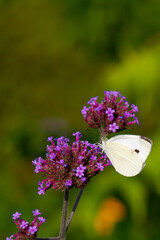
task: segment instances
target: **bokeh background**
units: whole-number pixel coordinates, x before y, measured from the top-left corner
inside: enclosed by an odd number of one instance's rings
[[[84,140],[92,142],[98,141],[99,136],[97,131],[86,130],[86,125],[81,114],[81,109],[91,97],[98,96],[100,102],[104,96],[104,90],[119,91],[125,96],[129,102],[138,105],[139,109],[138,118],[140,122],[139,126],[129,131],[130,134],[140,134],[148,137],[153,140],[153,148],[143,171],[137,176],[133,178],[126,178],[120,175],[111,167],[106,168],[105,171],[93,178],[86,188],[68,232],[67,239],[99,240],[103,239],[118,240],[134,240],[138,238],[142,240],[160,239],[160,128],[159,124],[160,110],[160,0],[140,0],[68,0],[0,0],[0,7],[0,143],[0,240],[16,232],[16,228],[11,215],[17,211],[22,213],[25,220],[32,221],[32,211],[38,207],[47,221],[41,228],[39,232],[39,237],[49,237],[58,235],[60,222],[63,193],[53,190],[48,191],[45,196],[38,196],[37,191],[38,181],[42,179],[42,175],[36,175],[31,161],[40,156],[44,156],[47,143],[48,136],[59,137],[63,135],[72,138],[72,133],[78,130],[82,132]],[[77,188],[70,191],[70,210],[78,192]]]

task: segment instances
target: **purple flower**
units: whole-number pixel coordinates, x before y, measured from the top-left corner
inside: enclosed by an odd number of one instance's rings
[[[49,157],[52,161],[56,156],[56,154],[55,153],[51,153],[49,156]]]
[[[38,163],[42,163],[42,159],[43,160],[40,156],[37,161]]]
[[[79,170],[84,172],[86,170],[86,166],[83,166],[81,163],[79,167],[77,167],[78,170],[79,168]]]
[[[67,187],[72,185],[72,181],[71,180],[67,180],[66,185]]]
[[[62,137],[61,137],[57,139],[57,143],[58,145],[62,145],[68,142],[69,140],[69,139],[64,137],[63,135]]]
[[[32,211],[33,215],[36,216],[40,215],[41,213],[40,214],[39,209],[34,210],[36,211]]]
[[[84,172],[80,171],[77,171],[76,176],[78,176],[80,178],[84,176]]]
[[[107,117],[112,117],[114,112],[115,112],[115,110],[110,108],[110,107],[104,112],[109,116]]]
[[[32,227],[31,225],[28,230],[28,232],[30,232],[32,234],[36,233],[38,230],[39,229],[35,226]]]
[[[139,121],[137,117],[135,117],[135,124],[136,122],[139,126]]]
[[[125,112],[124,115],[127,119],[128,118],[130,117],[130,113],[129,112]]]
[[[57,152],[61,150],[61,146],[58,146],[58,145],[53,149],[57,151]]]
[[[112,121],[114,120],[114,116],[113,115],[108,118]]]
[[[82,115],[85,117],[87,114],[88,109],[89,110],[85,105],[81,111]]]
[[[48,137],[47,141],[53,141],[53,136],[49,137]]]
[[[81,181],[85,182],[83,181],[86,181],[86,177],[82,177],[81,180]]]
[[[97,156],[93,155],[92,155],[90,159],[94,161],[97,160]]]
[[[101,105],[97,105],[99,106],[95,108],[95,111],[99,111],[103,110],[103,106]]]
[[[96,97],[91,98],[88,102],[88,104],[95,105],[95,103],[98,98],[98,96]]]
[[[23,220],[21,223],[20,227],[23,229],[25,229],[27,227],[29,223],[28,222]]]
[[[74,135],[72,136],[76,136],[76,141],[80,141],[78,140],[81,138],[82,134],[79,132],[77,132],[72,134]]]
[[[36,166],[35,171],[37,173],[40,171],[43,159],[40,157],[39,158],[34,160],[33,162],[32,160],[33,165],[35,165]]]
[[[102,170],[103,172],[104,166],[101,164],[103,163],[97,163],[98,170],[99,168],[101,172]]]
[[[15,212],[17,213],[13,214],[13,217],[12,217],[14,220],[19,218],[21,214],[22,213]]]
[[[131,117],[135,118],[135,113],[131,113],[130,116]]]
[[[47,150],[48,152],[52,151],[52,146],[47,145]]]
[[[84,157],[82,156],[78,156],[78,158],[80,161],[84,159]]]
[[[60,164],[64,164],[64,159],[60,159],[59,162]]]
[[[138,112],[139,111],[137,106],[133,104],[131,106],[134,112]]]
[[[13,240],[13,235],[11,235],[11,236],[6,238],[6,240]]]
[[[119,129],[119,127],[120,126],[116,125],[115,121],[113,124],[109,124],[109,130],[113,132],[116,132],[117,129]]]
[[[33,165],[36,165],[37,161],[37,159],[36,159],[32,161]]]
[[[76,176],[80,177],[80,179],[83,175],[84,177],[84,171],[86,170],[86,166],[83,166],[81,163],[79,167],[77,167],[76,172]]]
[[[50,182],[46,182],[46,186],[47,188],[50,187],[51,183]]]
[[[38,217],[38,220],[43,223],[47,220],[46,219],[42,217]]]
[[[38,184],[40,187],[43,187],[43,182],[39,181]]]
[[[45,195],[45,189],[44,189],[40,187],[38,187],[38,191],[39,189],[38,194],[41,195]]]
[[[39,173],[39,171],[41,168],[41,164],[39,163],[36,164],[35,172],[38,173]]]

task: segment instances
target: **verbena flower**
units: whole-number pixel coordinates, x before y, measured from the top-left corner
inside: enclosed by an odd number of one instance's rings
[[[40,172],[44,172],[45,179],[41,182],[39,182],[38,193],[40,195],[44,195],[47,189],[51,188],[62,191],[66,189],[70,189],[74,187],[80,188],[84,188],[89,181],[91,177],[95,175],[100,171],[102,171],[104,167],[110,164],[109,160],[107,160],[106,155],[101,153],[100,147],[95,144],[92,144],[87,141],[81,141],[80,138],[83,135],[79,132],[73,134],[76,138],[73,144],[69,145],[69,139],[63,137],[57,138],[54,143],[52,136],[48,140],[52,144],[47,146],[47,152],[45,160],[40,157],[32,161],[35,168],[36,173]]]
[[[39,217],[37,218],[38,215],[41,214],[37,208],[34,212],[33,210],[34,219],[31,223],[30,225],[29,222],[25,221],[24,219],[20,218],[21,213],[16,212],[13,216],[12,218],[14,219],[15,223],[17,226],[18,230],[17,234],[14,234],[9,237],[6,238],[6,240],[32,240],[36,239],[38,230],[42,223],[46,221],[47,220],[42,217]]]
[[[99,129],[101,133],[101,137],[105,135],[107,135],[113,132],[118,132],[128,128],[133,124],[139,124],[137,117],[135,116],[135,112],[138,112],[138,107],[133,104],[131,106],[131,110],[129,103],[125,100],[126,98],[121,95],[120,92],[112,91],[105,91],[105,97],[100,103],[96,102],[98,97],[92,98],[88,101],[89,107],[84,106],[81,112],[88,126],[93,128],[97,128]]]

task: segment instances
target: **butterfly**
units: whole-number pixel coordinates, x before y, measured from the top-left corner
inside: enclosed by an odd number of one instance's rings
[[[141,172],[145,165],[146,160],[151,150],[152,146],[152,141],[146,137],[137,135],[118,135],[108,139],[106,137],[102,137],[102,142],[100,146],[109,159],[111,163],[117,172],[125,176],[129,177],[134,176]]]

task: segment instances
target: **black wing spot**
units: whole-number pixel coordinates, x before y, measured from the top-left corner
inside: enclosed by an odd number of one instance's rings
[[[133,150],[138,154],[140,151],[137,149]]]

